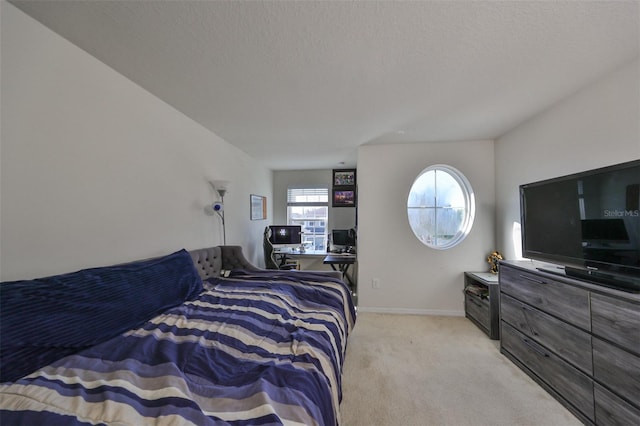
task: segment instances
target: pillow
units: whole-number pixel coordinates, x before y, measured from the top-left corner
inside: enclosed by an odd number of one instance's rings
[[[0,283],[0,382],[14,381],[58,359],[109,339],[139,326],[160,313],[194,298],[202,291],[202,282],[188,252],[184,249],[169,255],[154,259],[107,267],[93,268],[66,274],[37,279]]]

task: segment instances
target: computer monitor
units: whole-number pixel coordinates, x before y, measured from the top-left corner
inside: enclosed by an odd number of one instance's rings
[[[355,236],[355,231],[350,229],[335,229],[331,231],[331,250],[334,251],[339,250],[343,250],[356,245]]]
[[[270,236],[269,240],[273,246],[280,248],[287,247],[298,248],[302,243],[302,230],[300,225],[272,225],[270,228]]]

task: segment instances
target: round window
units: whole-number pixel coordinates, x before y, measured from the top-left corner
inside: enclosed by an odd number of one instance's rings
[[[475,206],[473,191],[466,177],[453,167],[445,165],[433,165],[421,172],[414,182],[410,190],[407,203],[407,210],[409,223],[414,234],[423,244],[435,249],[447,249],[453,247],[462,241],[470,231],[474,220]]]

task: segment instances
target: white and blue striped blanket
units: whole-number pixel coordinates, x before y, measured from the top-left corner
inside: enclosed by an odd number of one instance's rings
[[[301,272],[251,272],[235,271],[230,277],[205,280],[203,291],[196,297],[153,317],[140,327],[61,359],[13,382],[0,384],[0,423],[8,425],[117,424],[137,425],[158,424],[176,425],[189,424],[201,425],[218,424],[242,425],[257,424],[335,425],[339,423],[339,405],[341,398],[341,377],[348,336],[355,323],[355,311],[348,288],[341,281],[321,275]]]

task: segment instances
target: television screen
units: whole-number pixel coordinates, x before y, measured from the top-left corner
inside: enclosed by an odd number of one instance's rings
[[[557,263],[573,268],[618,274],[632,278],[640,276],[640,160],[520,186],[521,217],[523,253],[524,257]]]
[[[274,245],[301,245],[302,241],[302,231],[301,226],[291,225],[270,225],[271,234],[269,240]]]
[[[619,218],[615,219],[587,219],[581,220],[582,234],[583,245],[594,244],[623,243],[629,243],[630,241],[624,220]]]
[[[345,229],[333,229],[332,232],[332,245],[337,246],[355,246],[355,235],[354,231]]]

